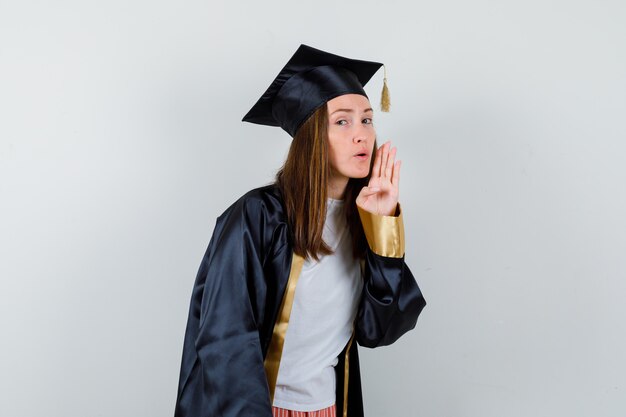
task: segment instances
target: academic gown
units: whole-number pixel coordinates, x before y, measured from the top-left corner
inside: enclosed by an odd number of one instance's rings
[[[293,253],[286,213],[279,189],[273,184],[247,192],[218,217],[214,231],[200,266],[193,289],[184,343],[175,417],[272,417],[271,404],[290,309],[289,298],[293,296],[302,259]],[[378,216],[359,209],[369,248],[362,264],[364,287],[354,325],[353,339],[361,346],[370,347],[389,345],[414,326],[425,302],[421,292],[404,260],[404,239],[401,216]],[[336,370],[337,393],[336,398],[337,414],[347,417],[364,417],[357,347],[351,340],[340,355]]]

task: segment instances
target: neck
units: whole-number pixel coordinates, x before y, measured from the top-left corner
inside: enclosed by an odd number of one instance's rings
[[[333,177],[329,181],[327,192],[327,197],[338,200],[343,200],[344,196],[347,185],[349,179],[346,177]]]

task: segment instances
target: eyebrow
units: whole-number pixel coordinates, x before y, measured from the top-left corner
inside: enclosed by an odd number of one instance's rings
[[[334,113],[341,112],[345,112],[352,113],[355,111],[352,109],[338,109],[334,111],[330,114],[333,115]],[[373,112],[373,110],[372,108],[368,108],[364,110],[363,113],[369,112]]]

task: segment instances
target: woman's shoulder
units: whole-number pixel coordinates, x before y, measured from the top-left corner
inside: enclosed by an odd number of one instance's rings
[[[278,204],[282,206],[283,203],[280,191],[278,187],[275,183],[265,185],[251,190],[244,194],[240,199],[253,203]]]
[[[244,214],[246,218],[251,220],[263,218],[277,220],[283,223],[286,214],[282,197],[278,186],[274,183],[251,189],[240,197],[220,215],[220,218],[237,213]]]
[[[239,198],[218,217],[214,231],[219,237],[226,236],[238,239],[244,236],[259,247],[259,253],[268,254],[271,248],[282,246],[289,241],[289,230],[286,213],[283,206],[283,202],[278,189],[274,184],[270,184],[250,190]]]

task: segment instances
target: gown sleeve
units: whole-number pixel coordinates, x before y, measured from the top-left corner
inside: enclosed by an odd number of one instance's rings
[[[373,214],[358,207],[359,213],[368,244],[363,271],[364,279],[363,293],[356,319],[355,328],[357,342],[364,347],[373,347],[389,345],[405,333],[414,328],[418,317],[426,303],[422,294],[410,270],[404,261],[404,232],[402,214],[399,204],[395,216],[384,216]]]
[[[184,345],[178,393],[175,409],[175,417],[272,417],[269,393],[263,363],[263,355],[257,322],[259,318],[258,296],[263,293],[264,280],[262,263],[263,239],[259,235],[263,216],[258,204],[251,204],[242,199],[235,203],[218,218],[210,243],[201,263],[193,289]]]

